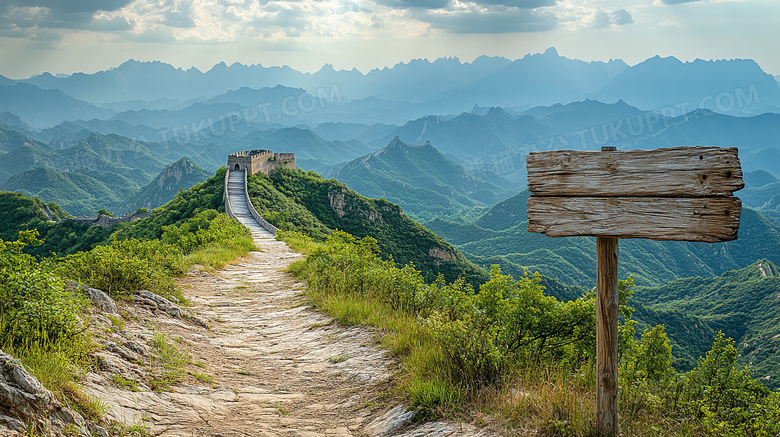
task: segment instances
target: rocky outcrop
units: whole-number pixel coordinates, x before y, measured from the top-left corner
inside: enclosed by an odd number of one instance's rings
[[[84,420],[78,413],[64,406],[33,376],[27,372],[19,361],[0,349],[0,436],[11,436],[28,435],[29,430],[33,430],[35,435],[52,436],[70,435],[75,436],[91,436]]]
[[[172,317],[179,318],[184,318],[187,316],[185,312],[181,310],[178,306],[169,300],[161,296],[146,290],[139,290],[134,296],[134,303],[147,308],[153,313],[161,311],[166,313]]]
[[[115,301],[106,293],[101,290],[80,285],[71,279],[66,285],[66,290],[81,291],[85,296],[89,298],[94,307],[101,312],[106,313],[117,313],[117,306]]]
[[[345,196],[344,192],[340,191],[331,191],[327,193],[330,206],[336,213],[339,217],[343,217],[346,214],[345,209],[346,205]]]
[[[102,214],[96,218],[90,217],[81,217],[67,218],[70,220],[82,223],[91,226],[109,227],[119,223],[131,222],[132,221],[147,218],[151,216],[151,212],[145,211],[135,211],[127,214],[121,217],[114,217]]]
[[[445,250],[437,247],[433,247],[429,250],[428,255],[438,260],[445,261],[454,261],[456,258],[455,254],[451,251]]]

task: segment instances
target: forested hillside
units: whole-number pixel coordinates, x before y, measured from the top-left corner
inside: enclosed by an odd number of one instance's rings
[[[527,232],[526,204],[528,193],[524,192],[494,206],[491,210],[472,224],[460,224],[439,220],[427,222],[426,226],[455,245],[477,264],[498,264],[513,274],[518,274],[526,267],[570,285],[594,286],[595,282],[595,238],[550,238],[540,234]],[[632,274],[638,285],[647,286],[660,285],[675,279],[696,276],[715,276],[730,270],[744,268],[761,257],[780,264],[780,227],[752,208],[743,208],[738,240],[724,243],[711,244],[705,243],[666,242],[638,239],[624,239],[620,241],[620,278]]]
[[[383,198],[402,206],[405,212],[421,219],[430,219],[436,217],[463,217],[472,214],[474,210],[491,206],[506,196],[508,184],[499,177],[494,175],[490,183],[477,178],[468,173],[463,166],[447,158],[431,144],[417,145],[406,144],[396,137],[389,145],[370,154],[349,162],[333,176],[366,197]]]
[[[384,257],[391,256],[400,267],[411,262],[424,274],[426,280],[431,281],[440,273],[449,281],[462,277],[472,284],[479,284],[487,279],[486,273],[467,260],[449,243],[420,224],[406,216],[399,206],[382,199],[370,199],[356,193],[334,179],[326,180],[316,173],[281,168],[268,176],[257,174],[249,177],[249,193],[258,212],[280,229],[300,231],[319,239],[338,229],[348,232],[357,237],[371,236],[376,239]]]
[[[780,388],[780,307],[776,304],[780,293],[780,268],[772,262],[763,258],[744,268],[727,272],[717,277],[695,277],[676,280],[659,287],[638,288],[634,298],[646,307],[638,312],[636,317],[652,325],[662,323],[667,325],[667,332],[677,347],[673,351],[675,355],[684,359],[689,366],[710,347],[706,338],[711,338],[714,332],[721,331],[727,336],[735,339],[742,364],[752,363],[756,373],[769,388]],[[691,323],[678,323],[683,313]]]

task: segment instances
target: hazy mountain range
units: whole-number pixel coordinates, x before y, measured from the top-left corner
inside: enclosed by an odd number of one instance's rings
[[[515,60],[483,56],[465,64],[456,58],[441,58],[432,62],[419,59],[363,73],[356,70],[335,70],[328,64],[315,73],[304,73],[291,68],[219,63],[205,73],[193,68],[185,70],[160,62],[141,62],[130,60],[115,68],[91,74],[77,73],[63,78],[46,73],[23,80],[0,79],[0,110],[14,113],[33,126],[46,128],[66,120],[117,119],[134,124],[144,120],[144,111],[151,111],[154,120],[159,111],[185,111],[187,122],[197,123],[204,117],[213,117],[258,106],[274,111],[266,122],[289,125],[303,122],[310,125],[328,121],[358,122],[367,124],[397,122],[429,114],[457,114],[469,110],[475,105],[525,109],[536,106],[571,102],[590,98],[612,103],[620,100],[644,110],[662,110],[666,116],[680,115],[700,107],[723,113],[756,114],[780,110],[780,84],[751,60],[694,61],[684,63],[674,58],[654,57],[631,67],[620,60],[586,62],[562,57],[553,48]],[[163,117],[158,120],[167,127],[178,126],[179,122]],[[276,97],[258,91],[278,88]]]

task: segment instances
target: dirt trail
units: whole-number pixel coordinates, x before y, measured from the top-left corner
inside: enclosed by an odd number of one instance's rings
[[[395,364],[387,352],[375,346],[375,334],[365,327],[345,327],[307,305],[301,293],[305,285],[283,270],[300,256],[286,245],[258,232],[252,232],[260,252],[253,252],[232,264],[211,272],[194,270],[178,281],[192,305],[187,310],[208,325],[206,329],[164,315],[140,314],[138,308],[131,308],[139,318],[135,325],[154,323],[157,329],[170,337],[180,336],[188,346],[194,363],[202,362],[202,368],[192,366],[187,370],[213,376],[213,384],[191,377],[168,392],[156,393],[143,386],[136,392],[124,390],[108,382],[105,373],[88,375],[88,392],[101,398],[110,408],[109,417],[130,424],[143,420],[154,436],[333,436],[382,435],[435,436],[484,435],[469,426],[446,423],[409,424],[410,413],[393,399],[390,380]],[[139,371],[118,366],[113,372],[125,375]]]

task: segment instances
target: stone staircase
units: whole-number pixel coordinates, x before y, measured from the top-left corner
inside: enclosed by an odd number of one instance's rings
[[[253,238],[274,238],[275,229],[269,230],[258,221],[252,213],[248,200],[246,188],[246,178],[244,174],[244,170],[230,170],[228,176],[226,201],[229,205],[229,215],[235,218],[252,232]]]

